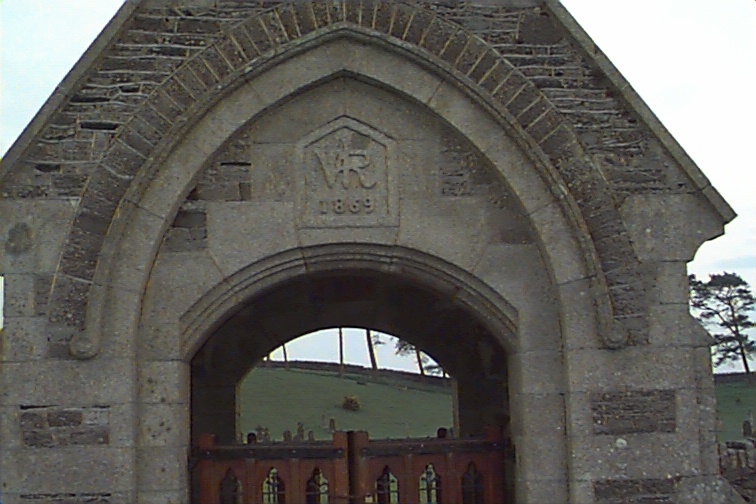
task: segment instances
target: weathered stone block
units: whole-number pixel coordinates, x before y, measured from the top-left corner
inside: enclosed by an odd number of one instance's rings
[[[176,490],[150,492],[146,491],[137,493],[137,501],[141,504],[157,504],[178,503],[186,500],[187,491],[184,489],[178,489]]]
[[[513,436],[525,436],[537,431],[539,437],[546,439],[557,433],[565,433],[564,398],[560,393],[516,393],[509,398],[512,411],[516,408],[520,408],[522,415],[517,415],[512,421]],[[554,447],[559,450],[564,448]],[[522,449],[518,447],[518,451]]]
[[[516,309],[520,334],[518,343],[520,352],[526,353],[534,351],[551,351],[559,345],[560,327],[549,314],[554,313],[557,291],[551,284],[545,269],[537,259],[541,255],[538,247],[533,244],[490,244],[484,251],[481,259],[476,266],[474,273],[502,295]],[[530,385],[537,387],[546,383],[538,380]]]
[[[44,430],[24,430],[22,433],[22,441],[25,446],[35,448],[49,448],[54,446],[57,444],[51,432]]]
[[[82,328],[84,323],[84,318],[88,299],[88,295],[90,284],[84,280],[74,279],[61,275],[56,280],[52,296],[51,307],[49,313],[49,320],[54,323],[61,324],[74,328]]]
[[[48,448],[60,446],[79,445],[107,445],[110,441],[110,423],[109,408],[103,407],[66,409],[55,407],[40,406],[31,408],[27,407],[23,409],[20,415],[21,421],[20,425],[22,442],[25,446],[36,448]]]
[[[51,293],[53,280],[54,276],[50,274],[40,274],[35,277],[34,284],[35,291],[34,296],[34,305],[35,315],[45,315],[47,312],[50,295]]]
[[[139,120],[144,123],[145,127],[151,128],[153,131],[159,132],[159,136],[154,137],[155,140],[159,140],[163,133],[171,128],[171,123],[165,118],[155,109],[150,106],[146,106],[141,108],[140,109],[138,115]],[[114,169],[118,167],[115,163],[108,163],[107,157],[104,161],[104,163]]]
[[[42,412],[26,411],[20,414],[20,424],[22,429],[38,429],[46,427],[46,415]]]
[[[192,200],[207,201],[238,201],[242,200],[241,187],[240,183],[229,182],[223,183],[219,182],[201,183],[196,186],[191,195]]]
[[[32,275],[20,274],[10,274],[6,273],[3,277],[4,285],[4,297],[3,312],[5,317],[29,317],[34,315],[34,278]]]
[[[88,362],[41,360],[31,366],[26,363],[3,363],[3,373],[0,377],[0,402],[4,405],[13,405],[32,406],[58,404],[94,404],[124,403],[130,400],[134,375],[133,362],[126,359],[102,359]]]
[[[568,484],[567,482],[564,477],[555,476],[551,478],[545,475],[542,477],[536,477],[532,479],[519,478],[515,483],[516,487],[516,495],[526,502],[543,503],[570,502],[570,497],[567,492]],[[581,503],[590,501],[576,501]],[[569,483],[570,488],[573,483]]]
[[[17,256],[29,252],[33,244],[32,237],[32,231],[28,224],[22,222],[16,224],[8,230],[4,243],[5,252],[9,254]]]
[[[151,447],[168,446],[175,447],[183,447],[187,439],[189,412],[189,407],[185,404],[145,404],[141,405],[138,433],[141,447]]]
[[[576,350],[568,353],[570,385],[572,391],[615,391],[625,389],[631,382],[636,390],[662,390],[688,387],[692,379],[693,354],[689,348],[666,348],[663,352],[653,347],[634,347],[615,352],[608,350]]]
[[[581,257],[582,253],[577,242],[577,237],[564,226],[564,216],[558,204],[552,203],[539,209],[530,215],[536,226],[536,231],[548,244],[545,260],[551,263],[555,284],[561,285],[577,281],[589,276]]]
[[[19,472],[25,476],[9,483],[7,491],[11,493],[28,494],[84,494],[126,492],[130,490],[135,464],[132,453],[128,450],[110,448],[101,446],[68,447],[65,451],[48,449],[24,450],[16,452],[14,457]],[[55,474],[56,478],[51,478],[50,474]]]
[[[655,274],[654,283],[657,290],[658,302],[662,304],[683,304],[687,306],[689,298],[689,284],[687,274],[687,264],[684,262],[665,261],[655,265]]]
[[[142,155],[145,159],[149,156],[155,147],[154,143],[150,141],[135,130],[130,128],[126,134],[122,138],[123,142],[135,151]],[[184,91],[185,95],[181,95],[181,99],[187,100],[186,92]],[[178,90],[174,93],[178,94]],[[182,92],[183,88],[181,88]]]
[[[230,38],[216,45],[216,48],[226,61],[235,69],[239,69],[243,64],[247,63],[248,59],[246,56]]]
[[[93,493],[84,493],[80,494],[70,493],[30,493],[20,495],[19,504],[87,504],[91,503],[96,504],[114,504],[119,501],[114,501],[111,493],[103,493],[99,494]]]
[[[110,429],[105,427],[94,427],[89,429],[75,431],[70,433],[70,444],[77,445],[107,445],[110,441]]]
[[[175,361],[147,361],[140,366],[138,378],[139,394],[143,401],[148,403],[165,404],[183,403],[187,399],[189,391],[189,381],[190,369],[186,363]]]
[[[108,224],[106,220],[100,219],[98,224],[85,220],[79,220],[78,225],[72,227],[64,251],[59,268],[62,272],[71,277],[78,279],[79,283],[87,282],[93,279],[99,256],[99,252],[104,240],[104,236]],[[101,232],[95,234],[83,229],[82,225]]]
[[[685,195],[636,195],[628,198],[620,209],[623,218],[627,223],[627,228],[633,243],[634,248],[640,259],[646,261],[689,261],[693,259],[694,253],[703,242],[721,234],[723,230],[720,223],[708,208],[698,204],[701,196],[687,194]]]
[[[107,214],[112,211],[120,200],[126,190],[128,184],[126,179],[116,176],[112,171],[105,169],[99,171],[90,178],[88,189],[88,193],[92,192],[90,197],[95,204],[95,208],[102,214]],[[100,205],[108,207],[106,210],[99,210]]]
[[[602,504],[620,504],[626,502],[630,499],[634,502],[673,503],[675,500],[675,480],[671,478],[669,479],[618,480],[612,480],[598,481],[594,482],[594,490],[596,502]]]
[[[546,480],[559,481],[564,479],[567,471],[566,455],[567,451],[565,444],[552,442],[545,436],[541,437],[528,435],[514,440],[517,448],[519,465],[522,477],[531,481]],[[553,425],[553,429],[559,432],[563,432],[563,426]],[[557,419],[545,418],[543,419],[550,424]]]
[[[204,236],[193,234],[191,229],[184,228],[172,228],[167,231],[163,246],[164,252],[193,252],[205,250],[207,246]]]
[[[512,357],[509,362],[509,373],[512,385],[524,393],[537,394],[548,394],[565,392],[565,386],[563,372],[562,354],[552,350],[548,351],[528,351],[519,353],[516,357]]]
[[[0,332],[0,361],[16,362],[23,361],[33,361],[44,358],[47,353],[48,336],[47,329],[47,322],[45,317],[4,318],[4,328]]]
[[[192,210],[186,209],[188,210],[180,210],[173,222],[173,227],[184,228],[200,228],[206,226],[206,215],[205,211],[200,209]]]
[[[402,206],[402,218],[397,239],[397,243],[403,246],[431,251],[435,254],[464,269],[471,269],[477,264],[489,238],[485,226],[485,217],[478,209],[479,198],[462,199],[445,201],[437,199],[433,200],[405,202]]]
[[[83,413],[79,410],[55,410],[51,411],[48,411],[47,420],[50,427],[66,427],[77,426],[81,424],[83,419]]]
[[[122,141],[116,141],[103,160],[104,163],[111,167],[119,174],[128,177],[133,177],[144,162],[144,157],[139,153]]]
[[[298,244],[294,221],[294,207],[291,203],[283,202],[279,203],[260,201],[221,205],[213,204],[208,207],[208,231],[209,251],[227,277],[247,265],[256,261],[275,250],[295,248]],[[269,215],[272,219],[260,220],[259,215]]]
[[[166,449],[160,449],[143,447],[139,449],[137,459],[140,467],[140,471],[144,476],[144,484],[141,490],[148,492],[163,492],[180,489],[181,474],[184,470],[187,458],[187,450],[182,447],[173,447]]]
[[[222,56],[215,47],[210,47],[201,53],[201,58],[213,74],[220,80],[225,79],[233,70],[229,63]]]
[[[51,177],[52,189],[58,197],[80,197],[89,177],[85,174],[62,174]]]
[[[172,314],[168,320],[175,319],[179,317],[210,288],[222,281],[224,277],[217,265],[209,256],[199,253],[191,253],[171,254],[163,253],[157,261],[148,290],[145,296],[145,304],[151,308],[147,315],[162,317]],[[193,271],[191,276],[185,275],[188,270]]]

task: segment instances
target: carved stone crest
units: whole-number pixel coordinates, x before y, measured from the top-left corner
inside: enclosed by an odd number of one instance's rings
[[[348,117],[341,117],[310,134],[299,142],[298,148],[301,167],[299,171],[298,211],[300,224],[305,227],[347,227],[395,225],[398,219],[396,190],[392,159],[394,142],[387,136],[365,124]]]

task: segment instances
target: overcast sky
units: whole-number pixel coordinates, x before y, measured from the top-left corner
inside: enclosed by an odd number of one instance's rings
[[[753,146],[756,141],[756,34],[756,2],[748,0],[563,0],[563,3],[641,96],[740,216],[727,227],[725,236],[703,246],[689,270],[701,276],[714,272],[735,271],[756,287],[756,169]],[[121,5],[124,0],[0,0],[0,152],[5,153],[58,84]]]

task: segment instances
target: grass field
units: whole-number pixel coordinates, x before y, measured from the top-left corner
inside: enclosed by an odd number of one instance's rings
[[[736,382],[732,383],[721,383],[716,385],[717,409],[719,420],[718,429],[718,433],[720,441],[742,439],[742,422],[749,417],[749,410],[756,416],[756,382],[751,385],[745,382]]]
[[[241,432],[253,431],[257,425],[269,428],[273,438],[281,440],[283,429],[296,432],[297,422],[302,422],[306,431],[313,430],[317,439],[330,439],[331,435],[328,429],[328,419],[334,418],[338,430],[367,430],[372,438],[434,436],[438,427],[450,427],[452,422],[451,388],[404,382],[395,379],[379,377],[375,383],[366,376],[346,374],[343,378],[331,373],[293,369],[288,370],[260,367],[251,371],[240,387],[240,419],[239,424]],[[343,396],[354,395],[360,400],[360,410],[355,412],[345,410],[341,407]]]
[[[240,428],[242,432],[253,431],[257,425],[269,428],[274,438],[281,439],[283,430],[295,432],[298,420],[303,423],[306,431],[313,430],[318,440],[331,438],[326,422],[333,417],[339,430],[367,430],[372,438],[416,436],[433,436],[439,426],[451,426],[451,389],[442,387],[404,382],[394,378],[380,377],[376,383],[364,375],[348,374],[341,378],[332,373],[294,369],[288,370],[262,367],[253,370],[240,386]],[[750,387],[746,382],[721,383],[716,386],[719,440],[742,439],[742,424],[750,409],[756,416],[756,383]],[[355,413],[341,409],[342,398],[348,395],[357,395],[362,408]],[[324,416],[326,425],[321,424]]]

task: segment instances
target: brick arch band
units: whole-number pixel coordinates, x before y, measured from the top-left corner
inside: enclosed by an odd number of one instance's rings
[[[88,296],[92,287],[105,239],[119,204],[128,190],[135,191],[131,184],[144,165],[156,166],[156,157],[176,136],[239,79],[276,62],[277,57],[296,50],[303,42],[328,33],[346,29],[364,33],[415,54],[417,58],[446,73],[507,120],[516,140],[538,154],[550,168],[547,181],[556,197],[574,208],[570,213],[575,225],[587,232],[582,244],[590,272],[603,294],[596,294],[599,310],[607,321],[602,333],[605,345],[616,348],[627,344],[629,334],[645,329],[644,294],[639,285],[639,263],[617,209],[608,182],[583,149],[570,123],[529,79],[485,41],[452,22],[443,19],[426,9],[401,3],[379,1],[337,2],[330,0],[310,0],[281,5],[239,22],[212,44],[186,61],[152,93],[131,118],[121,126],[86,186],[56,272],[49,315],[51,322],[63,323],[78,330],[85,329]],[[98,349],[85,346],[78,349],[76,334],[71,345],[72,355],[83,358],[95,356]]]

